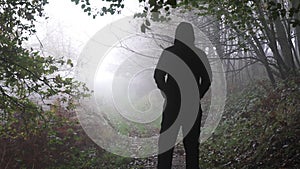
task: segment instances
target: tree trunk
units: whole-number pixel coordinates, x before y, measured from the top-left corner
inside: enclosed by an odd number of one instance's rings
[[[299,60],[300,56],[300,25],[298,25],[295,29],[295,33],[296,33],[295,38],[296,48],[295,46],[297,53],[296,51],[297,55],[295,57],[296,60],[298,65],[298,68],[300,68],[300,64]],[[300,1],[298,0],[292,0],[292,8],[298,9],[297,8],[300,3]],[[295,19],[299,19],[300,18],[300,14],[299,12],[294,14],[295,15],[294,17]]]
[[[270,80],[273,87],[275,88],[276,86],[276,81],[273,73],[271,68],[269,64],[265,53],[262,46],[259,41],[257,37],[254,35],[252,35],[252,39],[253,37],[254,42],[250,40],[249,41],[249,42],[257,55],[257,56],[260,60],[261,62],[264,66],[266,70],[268,76]]]
[[[288,68],[288,70],[295,70],[295,63],[293,59],[293,54],[292,52],[293,46],[290,46],[294,44],[290,44],[288,38],[288,34],[290,34],[290,32],[287,32],[287,31],[284,27],[282,22],[278,19],[276,19],[275,24],[276,31],[275,31],[277,36],[276,38],[280,46],[281,50],[281,54],[283,57],[283,59]]]

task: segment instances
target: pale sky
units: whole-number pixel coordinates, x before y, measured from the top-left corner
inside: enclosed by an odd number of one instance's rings
[[[37,32],[36,34],[43,44],[45,49],[49,42],[56,41],[55,37],[65,40],[60,43],[66,43],[77,50],[75,53],[79,53],[88,40],[97,32],[102,28],[110,23],[119,19],[126,16],[133,16],[137,12],[141,11],[138,1],[134,0],[124,0],[125,7],[120,14],[113,15],[109,14],[104,16],[99,16],[95,19],[83,12],[80,5],[75,5],[75,3],[70,0],[49,0],[49,4],[45,5],[45,10],[46,16],[50,18],[46,20],[43,18],[39,19],[37,25],[36,23]],[[106,3],[99,0],[91,0],[91,4],[94,4],[100,8]],[[29,40],[29,44],[39,44],[36,36]]]

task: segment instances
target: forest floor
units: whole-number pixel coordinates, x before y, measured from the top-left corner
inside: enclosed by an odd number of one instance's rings
[[[183,145],[181,142],[175,146],[173,155],[172,166],[173,169],[184,169],[185,167],[185,155]],[[157,155],[144,159],[134,159],[128,166],[128,168],[133,169],[141,168],[148,169],[156,169],[157,163]]]
[[[200,145],[200,166],[204,168],[213,168],[217,169],[224,168],[256,168],[263,169],[267,168],[294,169],[300,168],[300,114],[300,78],[295,78],[288,81],[279,83],[277,88],[273,89],[264,81],[251,85],[240,92],[232,95],[228,98],[226,108],[221,121],[214,133],[209,139]],[[173,168],[180,169],[185,169],[185,156],[182,142],[175,147],[173,161]],[[137,165],[132,165],[129,167],[133,169],[141,167],[142,168],[155,168],[157,160],[156,157],[140,160],[135,159],[132,164],[137,163]]]
[[[200,157],[199,161],[202,168],[217,169],[229,168],[256,169],[274,168],[287,169],[300,169],[300,163],[300,78],[294,78],[280,83],[275,89],[265,81],[260,81],[250,85],[241,91],[230,95],[226,101],[226,106],[221,121],[211,137],[200,145]],[[157,156],[142,159],[138,158],[127,158],[115,155],[104,150],[95,144],[85,133],[78,122],[67,117],[65,110],[60,110],[56,109],[46,114],[49,121],[46,126],[42,123],[35,124],[31,126],[24,126],[17,117],[0,126],[0,168],[21,168],[76,169],[80,168],[95,169],[152,169],[156,168],[157,162]],[[175,146],[173,164],[174,169],[185,169],[185,155],[182,142]]]

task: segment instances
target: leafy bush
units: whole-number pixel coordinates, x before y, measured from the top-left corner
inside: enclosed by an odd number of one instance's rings
[[[0,125],[0,168],[69,168],[117,168],[115,167],[128,168],[121,166],[125,166],[130,163],[130,159],[116,156],[104,151],[89,139],[82,129],[76,118],[73,118],[75,114],[65,109],[58,105],[56,105],[49,111],[44,113],[44,117],[47,117],[46,121],[38,120],[35,125],[25,127],[23,123],[16,117],[12,120],[10,120],[4,124]]]
[[[300,168],[299,160],[300,152],[299,112],[300,108],[300,78],[294,78],[279,83],[277,88],[273,89],[267,82],[261,81],[256,84],[249,87],[240,93],[230,96],[222,122],[215,132],[213,136],[200,147],[201,155],[200,164],[205,168]]]

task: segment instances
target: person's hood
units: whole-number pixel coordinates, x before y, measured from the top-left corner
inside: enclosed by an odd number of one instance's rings
[[[193,26],[189,23],[185,22],[181,22],[176,29],[175,35],[175,39],[174,43],[175,45],[179,43],[179,42],[183,43],[188,46],[193,45],[194,45],[194,43],[195,39]]]

